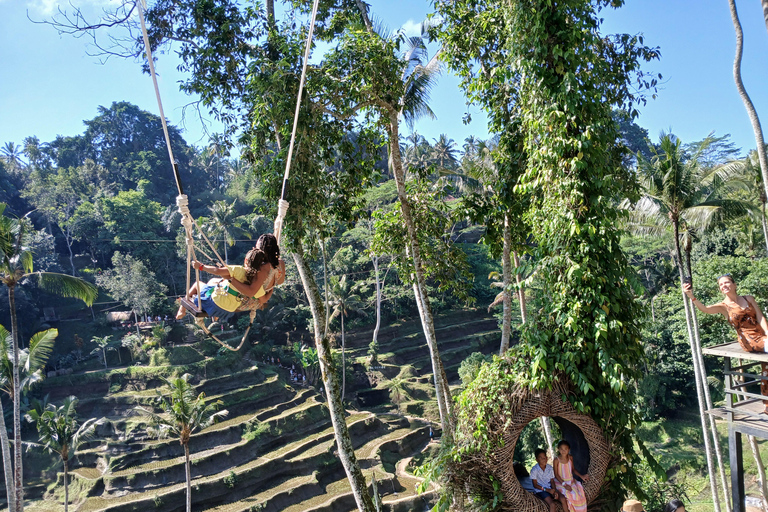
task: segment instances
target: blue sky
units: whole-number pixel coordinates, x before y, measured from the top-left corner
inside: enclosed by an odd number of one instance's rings
[[[57,0],[0,0],[0,144],[7,142],[21,144],[25,136],[35,135],[44,143],[59,135],[74,135],[84,132],[83,121],[97,116],[97,106],[125,100],[154,113],[158,112],[150,78],[140,72],[140,63],[113,57],[105,63],[87,55],[89,39],[59,36],[51,27],[30,22],[27,16],[37,20],[48,18],[59,7],[68,8],[68,3]],[[726,1],[676,0],[629,0],[623,9],[604,11],[606,32],[644,33],[646,44],[661,47],[662,60],[644,66],[648,70],[662,73],[664,82],[657,98],[641,109],[640,125],[648,129],[652,138],[656,138],[661,130],[672,130],[685,141],[699,140],[714,130],[719,135],[730,133],[738,146],[747,149],[755,147],[754,136],[743,105],[736,91],[732,74],[735,38]],[[745,51],[742,70],[746,87],[768,130],[768,94],[764,91],[768,78],[768,35],[759,2],[739,0],[737,4],[745,34]],[[420,121],[415,129],[431,141],[443,132],[460,144],[469,135],[487,137],[484,119],[477,107],[471,107],[473,122],[465,126],[461,120],[467,108],[456,78],[445,73],[433,94],[431,103],[438,119]],[[191,143],[201,145],[207,143],[198,119],[190,114],[182,125],[182,107],[193,99],[178,92],[176,63],[172,55],[162,55],[157,65],[161,78],[160,84],[166,115],[172,123],[183,127],[186,139]],[[412,31],[431,9],[429,2],[418,0],[376,0],[371,2],[373,12],[392,28],[403,27]],[[115,0],[71,0],[76,4],[95,11],[113,4]]]

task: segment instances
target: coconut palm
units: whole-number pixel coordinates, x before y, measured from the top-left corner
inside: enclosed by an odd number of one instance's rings
[[[192,434],[197,430],[204,429],[229,414],[227,410],[217,411],[215,409],[223,403],[219,400],[212,402],[206,402],[205,393],[195,396],[193,386],[189,383],[190,375],[186,374],[179,377],[164,380],[170,391],[167,398],[158,390],[157,406],[163,412],[157,413],[152,410],[137,406],[136,411],[149,417],[150,423],[148,433],[156,438],[176,437],[184,448],[186,477],[186,511],[191,512],[191,468],[189,452],[189,442]]]
[[[75,408],[78,402],[77,398],[73,396],[68,396],[60,407],[50,404],[43,405],[38,402],[26,415],[27,420],[36,424],[39,438],[37,443],[28,443],[29,445],[39,447],[52,453],[57,453],[60,457],[64,467],[64,488],[65,492],[64,511],[68,511],[69,496],[68,491],[68,479],[69,461],[75,454],[80,445],[88,440],[94,435],[96,427],[104,422],[104,419],[90,418],[82,424],[78,422]]]
[[[105,369],[109,369],[108,368],[106,353],[108,351],[116,351],[117,349],[109,344],[112,342],[112,335],[100,337],[94,337],[90,340],[98,345],[91,353],[101,353]]]
[[[235,208],[236,199],[230,204],[225,201],[216,201],[209,209],[211,215],[205,223],[204,228],[209,232],[209,236],[222,239],[224,244],[224,260],[228,265],[228,246],[233,246],[237,237],[245,233],[241,226],[241,220],[237,215]]]
[[[90,306],[97,295],[96,287],[79,278],[62,274],[34,271],[33,264],[33,256],[26,244],[32,228],[27,218],[14,218],[4,215],[5,204],[0,203],[0,280],[8,289],[11,320],[12,343],[14,355],[12,360],[16,362],[20,361],[19,337],[15,299],[15,290],[17,286],[25,284],[31,280],[36,280],[40,286],[61,296],[78,298]],[[16,511],[23,511],[23,477],[21,453],[20,392],[19,364],[13,364],[14,440],[14,506]]]
[[[434,323],[428,297],[421,252],[412,211],[406,189],[406,171],[404,159],[400,147],[400,124],[403,120],[410,127],[421,117],[435,117],[429,106],[429,94],[438,77],[440,69],[439,53],[430,57],[423,37],[408,37],[400,31],[390,38],[385,35],[370,22],[360,1],[359,6],[368,37],[358,39],[363,43],[384,52],[393,58],[377,60],[373,69],[368,70],[367,74],[377,74],[368,78],[378,83],[376,88],[370,90],[367,100],[375,104],[387,133],[387,143],[390,167],[394,175],[402,216],[408,232],[407,251],[414,268],[414,292],[428,347],[434,375],[437,402],[444,433],[451,439],[454,428],[454,421],[451,398],[435,335]],[[368,53],[367,49],[360,47],[361,55]],[[399,50],[404,52],[396,55]]]
[[[340,278],[331,278],[331,290],[332,300],[330,305],[333,309],[330,320],[340,318],[341,328],[342,352],[342,402],[344,397],[346,368],[345,363],[345,335],[344,318],[352,313],[364,314],[364,305],[360,297],[357,293],[356,288],[351,282],[347,281],[347,274]]]
[[[43,378],[42,371],[51,353],[55,339],[58,333],[57,329],[50,329],[45,331],[36,333],[29,342],[29,349],[23,349],[19,351],[20,360],[23,371],[20,381],[23,392]],[[4,326],[0,325],[0,389],[8,395],[10,400],[14,400],[13,381],[13,336]],[[2,443],[2,453],[6,487],[8,495],[9,510],[13,510],[12,503],[15,504],[14,484],[10,448],[2,403],[0,399],[0,443]]]
[[[722,182],[715,169],[707,168],[700,164],[699,157],[707,148],[709,137],[690,156],[684,153],[680,139],[669,133],[662,135],[658,145],[649,145],[651,160],[638,154],[638,172],[645,194],[636,206],[634,224],[636,231],[657,233],[672,230],[678,274],[682,283],[686,274],[690,277],[690,250],[696,230],[705,230],[719,222],[727,221],[746,214],[748,207],[744,202],[720,197]],[[707,432],[707,415],[704,410],[712,407],[708,388],[704,379],[705,374],[698,336],[698,328],[691,305],[683,293],[687,325],[696,381],[696,385],[713,499],[717,501],[714,463],[711,456],[712,450]],[[710,419],[714,446],[718,461],[723,488],[727,490],[719,443],[714,422]]]
[[[23,148],[20,146],[12,142],[6,142],[0,150],[3,159],[12,173],[17,173],[24,168],[24,163],[21,158],[23,154]]]
[[[438,138],[434,140],[434,144],[432,147],[432,158],[433,160],[439,168],[449,170],[455,169],[458,163],[458,152],[455,141],[453,139],[449,139],[445,134],[440,134]]]
[[[720,167],[718,174],[730,187],[744,191],[751,202],[759,206],[759,216],[762,229],[767,254],[768,252],[768,223],[766,219],[766,204],[768,200],[765,189],[763,186],[763,179],[758,154],[755,150],[751,150],[744,159],[729,162]]]

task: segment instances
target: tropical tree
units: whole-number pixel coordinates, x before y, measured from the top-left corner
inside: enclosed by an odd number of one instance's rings
[[[386,388],[390,390],[393,402],[398,405],[402,402],[404,398],[410,398],[410,395],[408,391],[406,379],[398,376],[388,381],[385,385]]]
[[[179,377],[164,380],[170,391],[167,398],[158,390],[157,407],[163,412],[157,413],[153,410],[139,407],[134,410],[148,417],[150,422],[149,434],[158,438],[174,437],[178,439],[184,450],[186,477],[186,511],[191,512],[191,468],[189,450],[189,441],[194,431],[203,429],[213,424],[220,419],[228,415],[228,410],[216,411],[216,408],[223,403],[219,400],[212,402],[207,402],[204,392],[195,397],[194,388],[189,382],[190,374],[185,374]]]
[[[455,141],[449,138],[444,134],[440,134],[438,138],[434,140],[431,153],[432,159],[439,168],[447,170],[451,170],[455,169],[458,163],[458,152]]]
[[[6,142],[0,150],[3,159],[12,173],[18,173],[24,166],[24,162],[22,161],[23,149],[22,147],[12,142]]]
[[[708,146],[706,139],[692,154],[685,155],[680,139],[671,134],[662,134],[658,144],[648,147],[653,156],[649,159],[638,155],[638,171],[644,194],[636,206],[635,226],[638,231],[655,232],[671,228],[675,250],[674,254],[682,289],[686,276],[691,276],[690,252],[695,231],[709,228],[717,222],[744,215],[748,208],[743,202],[731,199],[723,199],[719,194],[722,184],[715,169],[700,165],[698,157]],[[692,305],[683,292],[687,326],[696,381],[696,386],[710,477],[713,493],[716,494],[715,470],[712,458],[712,442],[718,461],[723,488],[727,489],[718,437],[714,420],[704,412],[712,407],[698,334],[698,327]],[[711,442],[707,430],[708,417],[713,437]]]
[[[245,233],[244,229],[241,226],[241,220],[238,216],[235,208],[236,199],[230,204],[226,201],[216,201],[213,205],[209,207],[210,216],[202,226],[208,231],[210,238],[221,238],[224,246],[224,261],[228,264],[228,252],[227,247],[235,244],[237,237]]]
[[[385,127],[389,161],[396,183],[399,203],[406,234],[407,258],[412,268],[414,293],[430,355],[435,383],[437,403],[446,440],[451,438],[454,422],[451,398],[437,344],[432,313],[427,288],[422,251],[416,228],[412,202],[406,187],[406,169],[400,146],[400,124],[404,121],[411,126],[415,120],[425,116],[435,118],[428,104],[430,90],[438,78],[440,66],[438,55],[430,57],[423,37],[408,37],[400,32],[389,38],[371,24],[366,8],[362,2],[357,2],[363,24],[352,25],[345,35],[344,46],[353,49],[354,60],[349,73],[349,82],[355,85],[355,90],[350,91],[356,102],[368,105],[379,118],[380,123]]]
[[[79,446],[91,438],[95,433],[96,427],[104,422],[104,419],[91,418],[80,424],[77,419],[76,406],[79,400],[74,396],[70,396],[64,399],[62,406],[57,407],[53,404],[42,405],[39,401],[27,414],[25,419],[36,424],[39,436],[37,443],[28,443],[29,445],[39,447],[49,452],[58,454],[64,466],[64,488],[65,492],[64,509],[67,512],[69,503],[68,482],[69,460],[74,457]]]
[[[755,150],[751,150],[745,158],[726,163],[720,167],[718,174],[722,175],[728,186],[744,191],[752,202],[759,206],[759,215],[766,251],[768,255],[768,223],[766,219],[766,203],[768,199],[765,188],[763,186],[763,177],[758,154]]]
[[[118,350],[114,347],[110,346],[112,339],[111,335],[100,337],[93,337],[90,341],[99,345],[90,353],[100,353],[102,357],[103,362],[106,370],[108,367],[106,353],[108,351],[114,351]]]
[[[332,299],[330,306],[333,310],[330,319],[332,321],[337,318],[340,318],[341,330],[342,354],[342,381],[341,396],[343,401],[346,385],[345,335],[344,318],[351,313],[364,314],[364,305],[356,289],[356,285],[347,280],[346,274],[339,279],[335,277],[331,279],[331,284],[330,288]]]
[[[132,309],[136,326],[137,336],[141,334],[138,326],[139,316],[148,313],[158,302],[167,290],[166,286],[158,282],[154,273],[141,261],[131,256],[115,252],[112,259],[113,268],[105,271],[95,277],[98,285],[103,287],[109,291],[110,295]]]
[[[735,0],[728,0],[732,22],[734,26],[736,37],[736,52],[733,70],[734,79],[738,92],[747,111],[754,133],[756,144],[756,148],[762,176],[764,194],[768,195],[768,156],[766,153],[766,146],[760,121],[756,110],[745,88],[741,75],[741,64],[743,52],[743,33],[736,6]],[[764,14],[766,21],[766,25],[768,28],[768,11],[765,10],[767,4],[763,1]]]
[[[45,331],[36,333],[30,340],[28,349],[21,349],[19,353],[21,370],[20,383],[23,392],[27,390],[35,383],[43,379],[42,372],[51,354],[55,339],[59,332],[55,329],[50,329]],[[13,339],[12,335],[4,326],[0,325],[0,389],[7,394],[12,403],[15,395],[14,390]],[[15,502],[13,472],[5,418],[1,399],[0,401],[0,442],[2,446],[3,465],[9,506],[9,510],[12,510],[10,504]]]
[[[16,512],[23,511],[23,478],[21,450],[20,395],[20,356],[19,336],[15,298],[16,287],[25,284],[30,280],[36,280],[40,286],[61,296],[78,298],[90,306],[97,295],[96,287],[80,279],[62,274],[43,272],[34,272],[33,255],[28,249],[27,242],[32,230],[26,218],[12,218],[4,215],[5,205],[0,203],[0,280],[8,289],[12,329],[13,365],[14,443],[14,504]]]

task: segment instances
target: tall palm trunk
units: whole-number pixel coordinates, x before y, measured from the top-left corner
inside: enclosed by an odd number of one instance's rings
[[[14,512],[16,508],[13,467],[12,466],[12,458],[6,425],[4,417],[4,411],[2,405],[2,401],[0,398],[0,442],[2,446],[3,469],[4,471],[8,508],[9,512]]]
[[[303,256],[303,249],[300,243],[292,253],[312,312],[315,340],[322,381],[325,388],[338,453],[351,487],[358,509],[362,512],[374,512],[375,508],[372,500],[368,492],[366,482],[358,464],[344,416],[344,411],[338,384],[338,377],[334,369],[330,345],[328,337],[322,335],[323,304],[318,287],[309,267]]]
[[[679,224],[677,219],[673,219],[674,239],[678,270],[681,284],[681,292],[683,301],[687,330],[691,351],[694,370],[695,385],[697,393],[703,439],[704,439],[706,457],[709,477],[715,512],[720,512],[720,505],[710,442],[710,438],[707,429],[705,403],[704,393],[702,383],[701,374],[702,368],[699,367],[699,361],[696,356],[695,339],[693,333],[691,314],[686,294],[682,292],[682,284],[685,278],[684,271],[684,264],[680,247],[679,238]]]
[[[512,265],[510,256],[511,250],[511,229],[508,214],[504,215],[503,236],[502,268],[503,277],[502,282],[503,289],[502,293],[503,301],[503,310],[501,336],[501,341],[499,355],[504,356],[508,349],[510,344],[511,324],[511,312],[512,304],[510,288],[511,284],[511,267]]]
[[[23,498],[23,474],[21,440],[20,411],[20,390],[19,367],[19,337],[16,310],[15,301],[15,286],[9,284],[9,305],[11,316],[13,348],[14,352],[13,367],[13,411],[14,433],[14,488],[16,511],[22,512],[24,507]]]
[[[544,434],[547,444],[547,456],[550,457],[553,455],[554,439],[552,435],[551,429],[551,425],[549,417],[543,416],[539,418]]]
[[[320,241],[321,252],[323,263],[324,296],[325,302],[325,317],[324,332],[323,336],[327,336],[329,328],[330,316],[329,297],[328,276],[327,257],[326,259],[325,243],[323,238],[321,238]]]
[[[522,281],[518,272],[516,272],[516,282],[518,286],[518,295],[521,312],[521,316],[522,324],[527,323],[527,311],[525,291],[522,287]],[[514,251],[513,254],[515,266],[516,270],[520,268],[520,260],[518,255],[516,251]]]
[[[733,71],[735,84],[746,109],[753,128],[763,180],[763,186],[766,194],[768,197],[768,158],[766,154],[765,144],[762,130],[759,118],[755,108],[744,86],[741,75],[741,63],[743,51],[743,33],[735,3],[735,0],[729,0],[729,5],[736,36],[736,52]],[[768,28],[768,2],[762,0],[763,11],[766,18],[766,25]]]
[[[706,370],[703,355],[695,307],[691,301],[690,306],[694,338],[695,357],[697,358],[705,401],[706,409],[709,410],[713,409],[713,404],[709,387],[706,377]],[[721,483],[725,496],[728,496],[728,486],[718,432],[715,420],[712,416],[708,414],[707,418],[712,434],[717,464]],[[688,275],[692,277],[691,257],[689,248],[687,247],[685,252]],[[729,500],[725,499],[726,512],[730,512],[731,504]]]
[[[766,220],[766,213],[765,211],[766,203],[762,201],[761,208],[761,223],[763,230],[764,237],[764,241],[766,248],[766,254],[768,257],[768,223]]]
[[[381,321],[381,311],[382,289],[383,284],[380,285],[378,264],[379,258],[378,256],[371,255],[371,257],[374,269],[375,284],[376,290],[376,322],[373,334],[373,343],[377,342]]]
[[[406,194],[405,179],[399,144],[399,117],[396,111],[390,112],[389,137],[390,155],[403,217],[408,233],[408,248],[413,262],[415,275],[414,288],[417,304],[429,350],[433,369],[438,407],[440,412],[443,434],[448,440],[452,440],[454,427],[452,404],[451,400],[445,400],[449,395],[439,354],[434,327],[434,323],[426,289],[426,283],[423,271],[419,244],[409,202]]]
[[[345,360],[345,340],[344,317],[344,311],[342,311],[340,315],[341,319],[341,325],[342,347],[342,376],[341,399],[343,404],[345,394],[346,384],[346,376],[345,369],[346,371]]]
[[[63,458],[64,470],[64,485],[65,495],[64,508],[64,512],[68,512],[69,495],[68,492],[68,460]]]
[[[192,509],[191,504],[191,467],[189,451],[188,443],[184,443],[185,463],[186,489],[186,512],[191,512]]]

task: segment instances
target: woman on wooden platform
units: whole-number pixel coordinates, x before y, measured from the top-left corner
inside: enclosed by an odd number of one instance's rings
[[[768,322],[752,295],[739,296],[737,292],[737,285],[730,274],[726,274],[718,278],[718,287],[725,297],[722,302],[709,306],[705,305],[693,296],[691,283],[683,283],[683,291],[700,311],[707,314],[722,314],[734,328],[737,333],[738,342],[745,351],[766,353],[766,341],[768,330]],[[761,380],[761,394],[768,397],[768,380]],[[761,363],[763,378],[768,377],[768,364]],[[768,400],[764,400],[765,412],[768,415]]]

